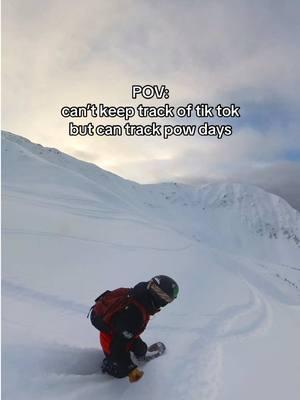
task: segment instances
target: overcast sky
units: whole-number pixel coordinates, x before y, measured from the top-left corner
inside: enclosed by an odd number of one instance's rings
[[[2,128],[47,146],[55,147],[81,159],[92,162],[123,177],[145,183],[173,180],[196,183],[227,180],[255,183],[282,196],[300,210],[300,167],[299,98],[300,78],[299,69],[300,1],[254,0],[219,1],[103,0],[3,0]],[[61,106],[104,103],[108,105],[139,104],[131,101],[131,84],[166,84],[170,92],[169,102],[174,105],[192,103],[228,104],[235,103],[241,107],[241,118],[234,122],[234,134],[221,140],[196,136],[165,139],[154,137],[68,137],[68,120],[62,118],[60,112]],[[158,102],[143,100],[144,105],[164,104],[165,100]]]

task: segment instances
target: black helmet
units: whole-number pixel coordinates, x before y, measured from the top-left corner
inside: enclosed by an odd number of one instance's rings
[[[171,278],[167,276],[163,275],[157,275],[150,280],[147,287],[157,307],[162,307],[171,302],[177,297],[179,290],[178,284]]]

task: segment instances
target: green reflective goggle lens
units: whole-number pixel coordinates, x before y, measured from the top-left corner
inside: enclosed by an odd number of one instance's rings
[[[179,291],[178,285],[177,287],[176,285],[173,289],[173,297],[174,299],[177,298]]]

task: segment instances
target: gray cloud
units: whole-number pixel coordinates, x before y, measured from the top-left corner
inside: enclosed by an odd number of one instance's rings
[[[265,189],[286,199],[292,206],[300,211],[300,167],[299,163],[284,161],[286,162],[279,162],[272,165],[261,168],[249,170],[248,173],[240,174],[237,173],[235,179],[242,182],[248,182],[259,186]]]
[[[231,182],[238,182],[256,185],[270,192],[278,195],[290,203],[291,206],[300,211],[300,168],[299,163],[284,161],[265,166],[250,167],[244,170],[222,178],[214,178],[208,179],[207,177],[189,178],[190,177],[181,178],[181,182],[199,185],[206,183],[212,183],[228,181]]]
[[[296,2],[230,0],[225,2],[198,1],[194,0],[169,2],[137,0],[111,1],[88,0],[83,5],[82,1],[52,0],[10,0],[3,3],[4,36],[3,45],[3,128],[25,136],[34,141],[60,149],[131,179],[143,182],[177,179],[196,179],[218,180],[235,178],[258,183],[265,175],[264,184],[268,183],[272,174],[280,176],[280,186],[274,183],[273,187],[289,193],[295,204],[298,195],[290,176],[299,165],[296,161],[287,168],[289,150],[300,149],[299,118],[296,111],[300,105],[298,90],[300,83],[298,68],[300,57],[297,39],[300,34],[300,3]],[[80,138],[67,136],[67,121],[62,118],[59,111],[63,105],[80,105],[89,102],[113,104],[130,104],[130,88],[133,83],[166,84],[170,91],[170,102],[175,104],[191,102],[234,103],[242,105],[242,117],[230,138],[219,141],[214,138],[176,138],[165,141],[155,138]]]

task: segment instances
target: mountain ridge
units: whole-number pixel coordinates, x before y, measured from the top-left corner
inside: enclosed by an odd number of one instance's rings
[[[187,235],[201,241],[213,241],[214,230],[224,242],[229,242],[229,250],[233,251],[239,246],[247,248],[248,235],[241,235],[242,226],[246,227],[249,234],[261,238],[275,239],[282,238],[300,248],[300,213],[289,205],[284,199],[255,186],[237,183],[214,183],[195,186],[172,182],[153,184],[140,184],[123,178],[101,168],[94,164],[79,160],[56,149],[44,147],[18,135],[3,131],[2,136],[2,147],[4,167],[3,181],[4,185],[22,187],[26,190],[29,185],[33,185],[37,193],[43,194],[46,185],[48,189],[47,196],[52,197],[51,189],[55,194],[69,186],[69,192],[83,199],[88,196],[97,206],[113,208],[117,212],[122,210],[135,215],[149,215],[149,209],[154,220],[161,221],[178,230],[184,230]],[[34,176],[34,171],[39,171],[38,178]],[[235,238],[230,242],[230,236]]]

